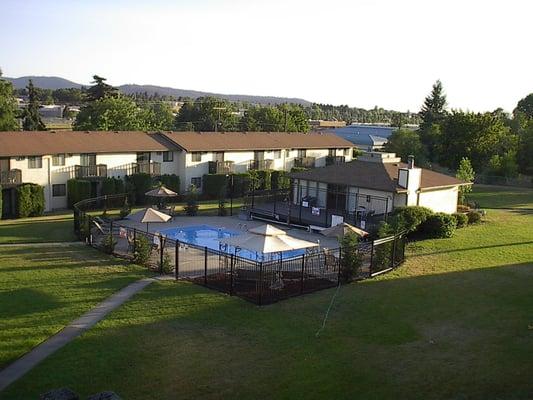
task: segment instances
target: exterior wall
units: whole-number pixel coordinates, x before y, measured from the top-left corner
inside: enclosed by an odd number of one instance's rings
[[[427,207],[431,209],[435,212],[442,212],[450,214],[457,211],[458,193],[458,187],[453,187],[451,188],[429,191],[420,192],[419,194],[418,205]]]
[[[391,212],[394,207],[393,193],[389,192],[355,187],[350,187],[348,191],[350,195],[347,199],[347,209],[349,212],[353,212],[358,208],[364,207],[365,210],[369,211],[373,211],[378,215],[383,214],[386,212]],[[367,196],[370,196],[370,202],[367,201]]]
[[[307,158],[308,157],[315,157],[315,167],[322,167],[326,166],[326,158],[329,154],[329,150],[327,149],[308,149],[306,153]]]
[[[163,152],[151,152],[151,161],[157,162],[161,164],[161,174],[165,175],[166,174],[170,174],[168,175],[174,174],[179,175],[179,165],[178,154],[182,152],[173,151],[173,161],[167,162],[163,161]]]

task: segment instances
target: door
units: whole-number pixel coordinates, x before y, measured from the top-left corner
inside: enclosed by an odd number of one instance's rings
[[[259,161],[265,160],[264,159],[264,151],[254,151],[254,160]]]
[[[96,154],[94,153],[86,153],[80,155],[80,165],[85,166],[95,166],[96,164]]]
[[[138,152],[137,155],[137,163],[150,163],[151,159],[151,153],[149,152]]]
[[[214,155],[214,161],[221,163],[224,162],[224,152],[215,152]]]

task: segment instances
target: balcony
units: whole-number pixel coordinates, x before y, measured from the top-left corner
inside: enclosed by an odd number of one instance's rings
[[[211,174],[227,174],[234,173],[235,171],[235,166],[233,161],[209,161],[208,166],[208,173]]]
[[[74,168],[74,176],[76,179],[89,178],[103,178],[107,177],[107,164],[98,164],[96,165],[87,165],[89,166],[75,165]]]
[[[314,168],[315,166],[315,157],[300,157],[294,159],[294,167],[305,168]]]
[[[249,170],[268,170],[272,169],[273,164],[274,160],[268,159],[266,160],[249,160],[248,169]]]
[[[13,186],[18,185],[22,183],[22,177],[21,170],[17,169],[11,169],[13,170],[4,171],[0,171],[0,185],[5,186]]]
[[[345,163],[345,156],[329,156],[329,154],[326,158],[326,166],[332,165],[336,165]]]
[[[147,174],[153,176],[161,176],[161,163],[157,162],[138,162],[136,163],[131,163],[121,167],[121,169],[124,169],[126,175],[131,175],[141,173]]]

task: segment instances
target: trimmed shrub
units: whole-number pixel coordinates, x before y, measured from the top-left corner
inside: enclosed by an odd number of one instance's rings
[[[281,171],[275,170],[271,172],[271,190],[285,189],[290,187],[290,179],[286,171]]]
[[[421,232],[429,237],[434,238],[447,238],[452,237],[455,231],[456,227],[456,220],[452,215],[443,213],[435,213],[427,218],[425,222],[420,227]]]
[[[145,173],[139,173],[127,176],[126,177],[126,183],[129,183],[128,187],[129,191],[127,192],[132,194],[130,200],[133,200],[137,204],[142,205],[146,203],[145,193],[152,188],[152,179],[150,175]]]
[[[180,192],[180,178],[178,175],[172,174],[165,174],[160,176],[159,175],[158,179],[161,183],[163,185],[169,189],[179,194]]]
[[[257,174],[259,190],[270,190],[271,188],[271,170],[260,170],[255,172],[257,172]]]
[[[211,199],[217,199],[221,197],[225,197],[227,193],[228,187],[228,179],[225,174],[209,174],[203,176],[203,193],[206,198]]]
[[[341,241],[341,246],[342,250],[340,264],[340,277],[343,282],[349,282],[353,280],[355,276],[357,276],[362,264],[362,258],[358,251],[358,238],[354,233],[349,233],[344,236]]]
[[[193,186],[192,186],[189,191],[186,195],[186,204],[183,208],[187,215],[189,216],[193,216],[197,215],[199,207],[198,202],[198,198],[197,189]]]
[[[251,178],[249,173],[242,173],[238,174],[233,174],[233,187],[234,197],[242,197],[248,193],[251,189]]]
[[[466,214],[462,213],[455,213],[453,214],[452,214],[456,221],[456,226],[457,228],[461,228],[467,225],[468,223],[468,217]]]
[[[38,216],[42,215],[44,211],[44,189],[42,186],[34,184],[24,184],[16,188],[17,195],[16,198],[16,216],[19,218]]]
[[[119,178],[111,178],[114,180],[115,186],[115,192],[116,194],[120,194],[125,193],[125,185],[123,180]]]
[[[74,204],[82,200],[87,199],[91,197],[91,182],[89,181],[78,179],[69,179],[67,182],[67,193],[68,207],[72,208]]]
[[[112,195],[116,193],[115,180],[114,178],[104,178],[101,182],[101,195]]]
[[[159,263],[159,267],[162,272],[166,274],[168,274],[172,273],[174,269],[172,263],[172,261],[170,255],[166,252],[164,252],[163,257],[163,261],[162,265],[160,260]]]
[[[117,242],[117,240],[113,237],[111,233],[108,233],[104,238],[102,242],[102,246],[104,251],[108,254],[113,254],[115,246],[116,246]]]
[[[468,224],[472,224],[479,223],[481,220],[481,213],[477,211],[469,211],[467,215],[468,220]]]
[[[135,251],[133,255],[133,262],[138,265],[147,266],[149,261],[152,249],[151,244],[145,236],[138,235],[135,241]]]
[[[404,207],[399,207],[394,210],[392,214],[392,224],[396,231],[406,230],[409,233],[416,231],[420,225],[424,223],[432,214],[433,216],[433,211],[428,208],[420,206],[408,206]]]

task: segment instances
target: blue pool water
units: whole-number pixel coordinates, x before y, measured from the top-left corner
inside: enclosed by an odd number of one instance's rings
[[[232,246],[225,246],[221,247],[219,243],[220,240],[240,235],[242,232],[221,227],[217,227],[206,225],[198,225],[194,226],[171,228],[159,231],[170,239],[178,240],[183,243],[186,243],[203,247],[207,247],[214,250],[220,250],[230,254],[234,254],[247,259],[260,261],[263,259],[262,255],[245,249],[236,249]],[[284,259],[300,256],[305,253],[305,250],[294,250],[281,253]],[[265,260],[279,259],[279,253],[267,255]]]

